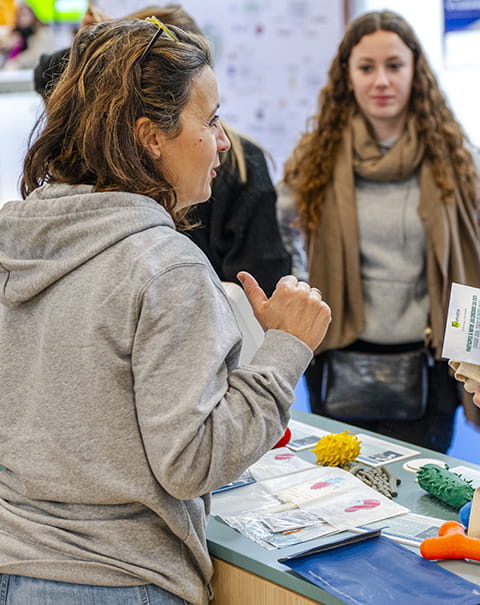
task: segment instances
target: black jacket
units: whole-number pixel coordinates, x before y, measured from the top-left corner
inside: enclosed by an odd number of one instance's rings
[[[190,214],[191,218],[201,221],[201,225],[186,233],[205,252],[221,280],[237,282],[236,275],[240,270],[248,271],[254,276],[268,295],[272,293],[279,278],[290,273],[291,265],[290,257],[282,243],[276,216],[276,193],[269,174],[265,157],[261,149],[252,142],[241,138],[247,166],[247,183],[240,183],[236,174],[220,168],[217,176],[213,183],[212,196],[210,200],[195,207]]]

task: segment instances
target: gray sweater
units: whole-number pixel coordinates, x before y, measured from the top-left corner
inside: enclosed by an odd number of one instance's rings
[[[417,175],[412,175],[408,180],[393,182],[376,182],[355,177],[361,261],[361,274],[365,315],[365,329],[359,337],[365,341],[382,344],[396,344],[423,341],[425,329],[428,325],[429,304],[426,271],[426,248],[424,226],[418,214],[420,193]]]
[[[103,585],[156,584],[197,605],[206,602],[212,569],[206,546],[205,527],[209,511],[209,491],[231,481],[275,443],[288,421],[294,386],[311,359],[310,348],[284,332],[271,330],[249,366],[237,367],[241,336],[226,294],[204,254],[187,238],[176,231],[168,213],[148,197],[123,193],[93,193],[90,186],[46,185],[36,190],[27,200],[8,203],[0,212],[0,383],[2,388],[0,435],[0,502],[0,573],[12,573],[70,582]]]

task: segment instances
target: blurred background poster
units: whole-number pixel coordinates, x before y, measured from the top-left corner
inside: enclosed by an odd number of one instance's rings
[[[445,60],[446,67],[452,69],[466,67],[477,67],[480,63],[480,57],[478,50],[480,47],[480,0],[444,0],[444,38]]]
[[[326,81],[328,67],[343,33],[346,18],[343,0],[205,0],[186,0],[180,3],[191,14],[213,45],[216,71],[221,99],[220,115],[227,122],[260,143],[273,160],[269,168],[275,181],[280,177],[284,161],[306,127],[307,118],[315,111],[318,92]],[[98,0],[96,5],[113,17],[121,17],[140,8],[137,0]]]
[[[273,181],[281,177],[284,161],[307,126],[307,118],[315,112],[318,93],[326,81],[328,67],[344,30],[347,0],[185,0],[180,3],[193,17],[212,44],[221,100],[220,116],[227,122],[262,145],[270,161],[269,168]],[[18,180],[28,135],[42,106],[40,97],[32,91],[32,73],[0,72],[0,92],[7,93],[0,96],[0,126],[2,145],[0,152],[0,204],[17,196]],[[88,0],[26,0],[42,23],[49,25],[54,43],[52,51],[70,46],[75,31],[89,4]],[[120,18],[154,3],[135,0],[94,0],[94,5],[113,18]],[[5,20],[12,19],[13,0],[0,0],[0,12]]]
[[[44,23],[78,23],[83,16],[89,4],[88,0],[28,0],[27,4],[33,9],[37,17]]]
[[[15,0],[2,0],[0,3],[0,26],[12,26],[14,22],[15,18]]]
[[[480,27],[480,0],[444,0],[444,28],[445,32],[456,31]]]

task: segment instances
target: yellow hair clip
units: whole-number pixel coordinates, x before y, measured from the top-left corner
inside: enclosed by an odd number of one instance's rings
[[[152,16],[145,19],[147,21],[157,25],[159,29],[155,33],[147,47],[138,60],[141,65],[149,54],[153,46],[162,33],[164,32],[173,40],[177,42],[179,41],[177,36],[162,22],[156,17]]]
[[[150,16],[152,17],[148,17],[144,20],[155,24],[162,30],[172,39],[177,42],[179,41],[177,36],[162,22],[156,17],[154,16]]]

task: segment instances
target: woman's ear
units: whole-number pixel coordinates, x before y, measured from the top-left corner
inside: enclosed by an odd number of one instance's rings
[[[138,140],[150,156],[152,160],[159,160],[162,154],[163,142],[163,138],[162,133],[158,127],[147,117],[144,116],[137,119],[135,125],[135,134]]]

